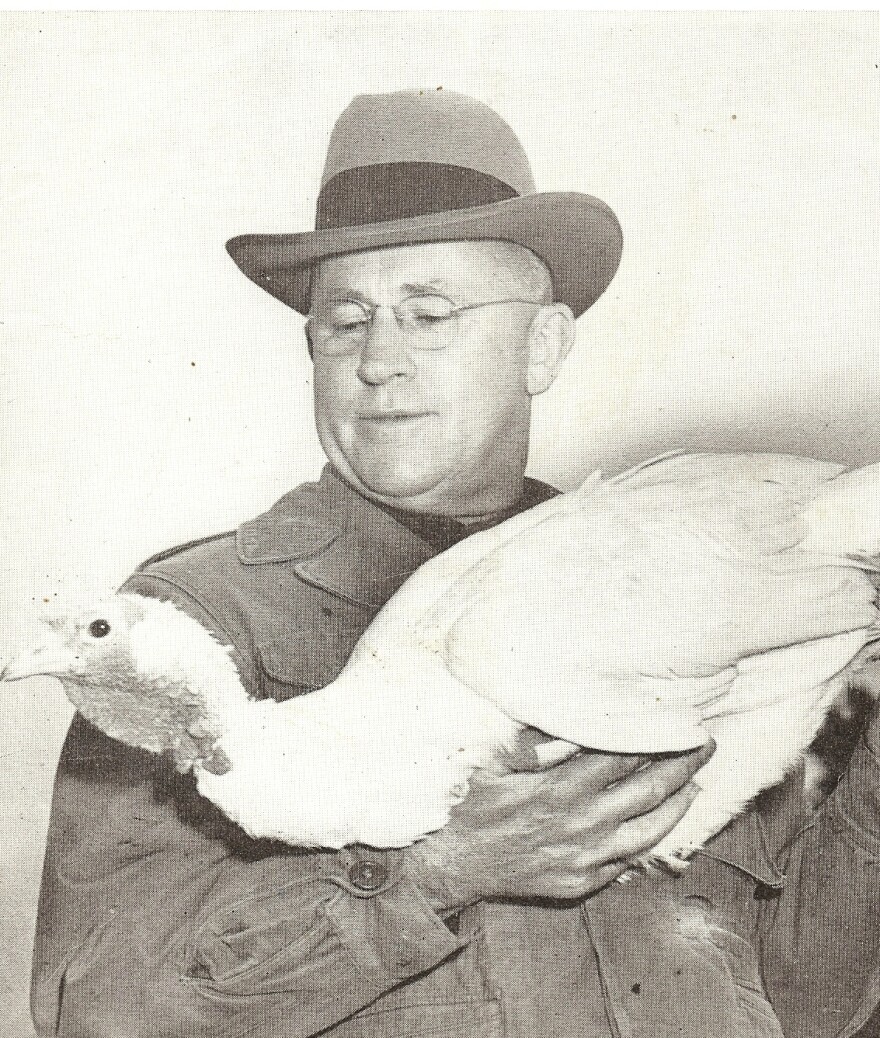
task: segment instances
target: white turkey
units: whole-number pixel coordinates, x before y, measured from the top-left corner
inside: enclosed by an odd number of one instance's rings
[[[199,790],[253,836],[276,838],[297,846],[404,846],[443,826],[475,768],[493,767],[528,725],[555,738],[544,750],[548,761],[580,748],[638,754],[683,751],[714,737],[718,750],[695,779],[702,789],[679,824],[649,857],[676,865],[722,828],[762,789],[781,780],[799,760],[844,684],[847,668],[868,654],[879,624],[872,557],[880,553],[880,465],[846,472],[838,465],[782,455],[702,455],[667,456],[611,479],[596,474],[578,488],[465,540],[420,568],[391,599],[363,635],[338,679],[319,691],[282,703],[248,699],[228,649],[174,605],[123,594],[83,616],[55,623],[41,647],[5,667],[4,679],[53,672],[83,715],[114,738],[154,752],[171,751],[181,769],[193,768]]]

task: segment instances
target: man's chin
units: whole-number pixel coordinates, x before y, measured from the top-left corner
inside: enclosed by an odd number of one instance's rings
[[[374,472],[355,472],[360,489],[369,496],[380,499],[391,505],[399,504],[403,508],[406,502],[416,499],[421,499],[437,490],[440,479],[436,477],[404,473]]]
[[[444,485],[444,473],[405,464],[383,464],[378,461],[372,463],[365,461],[342,470],[341,474],[351,482],[361,493],[393,506],[406,508],[410,502],[420,510],[423,504],[430,505],[434,496],[445,496]]]

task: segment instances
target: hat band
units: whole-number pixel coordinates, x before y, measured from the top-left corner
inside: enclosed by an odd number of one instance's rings
[[[470,168],[429,162],[397,162],[356,167],[342,171],[324,184],[317,202],[316,229],[322,230],[388,222],[435,213],[481,206],[518,197],[518,192],[509,185],[492,176]]]

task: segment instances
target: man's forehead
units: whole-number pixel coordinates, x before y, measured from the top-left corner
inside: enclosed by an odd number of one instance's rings
[[[505,274],[505,269],[485,242],[454,241],[411,245],[365,251],[327,258],[318,265],[313,276],[313,295],[338,294],[343,291],[368,292],[372,287],[387,290],[410,291],[433,290],[440,292],[460,291],[497,283]]]

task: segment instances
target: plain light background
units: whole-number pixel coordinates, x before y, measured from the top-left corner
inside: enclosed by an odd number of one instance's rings
[[[41,602],[84,597],[115,587],[143,557],[171,544],[235,526],[320,469],[322,458],[312,429],[310,372],[299,317],[248,283],[224,253],[224,240],[240,232],[308,229],[332,121],[356,93],[439,86],[476,95],[508,119],[527,148],[540,190],[584,190],[609,202],[626,234],[623,264],[608,293],[580,322],[579,345],[558,384],[537,408],[532,472],[567,487],[597,464],[612,470],[671,448],[785,450],[857,464],[880,458],[880,320],[878,206],[880,199],[880,18],[875,14],[437,14],[293,13],[5,14],[1,21],[0,341],[3,361],[0,642],[11,647],[26,633]],[[27,1035],[26,980],[52,774],[69,713],[55,683],[32,681],[0,688],[0,1014],[6,1036]]]

